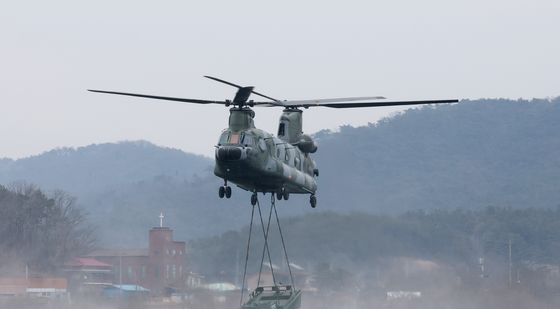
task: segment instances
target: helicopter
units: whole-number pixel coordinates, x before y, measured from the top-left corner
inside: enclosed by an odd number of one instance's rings
[[[257,192],[276,194],[278,200],[288,200],[291,194],[309,194],[310,207],[315,208],[317,204],[316,192],[319,170],[311,155],[317,151],[318,146],[311,136],[304,134],[302,128],[303,110],[311,107],[346,108],[379,107],[447,103],[457,103],[457,99],[441,100],[383,101],[385,97],[379,96],[300,100],[279,100],[255,91],[253,86],[242,86],[211,76],[203,76],[209,79],[237,88],[234,98],[221,101],[160,96],[143,94],[87,89],[92,92],[164,100],[200,104],[220,104],[230,108],[229,127],[223,130],[215,147],[215,161],[214,174],[224,180],[224,184],[218,188],[218,197],[223,198],[230,198],[232,194],[230,182],[247,191],[252,192],[250,203],[254,206],[257,202]],[[280,119],[276,136],[255,127],[254,123],[255,113],[252,107],[279,107],[284,109]],[[267,99],[267,101],[259,101],[249,100],[251,94]]]

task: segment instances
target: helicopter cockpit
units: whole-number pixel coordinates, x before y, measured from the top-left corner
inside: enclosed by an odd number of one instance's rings
[[[222,133],[219,139],[218,146],[227,145],[238,145],[248,147],[255,145],[255,141],[258,139],[249,132],[235,132],[227,130]]]

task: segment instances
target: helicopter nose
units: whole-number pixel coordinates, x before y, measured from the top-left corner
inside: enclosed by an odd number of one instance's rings
[[[248,157],[247,156],[247,149],[242,147],[232,146],[219,146],[216,150],[216,159],[220,161],[234,161],[243,160]]]

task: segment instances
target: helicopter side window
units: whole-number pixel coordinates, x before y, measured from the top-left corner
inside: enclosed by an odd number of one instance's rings
[[[284,160],[287,155],[286,152],[285,145],[283,144],[277,144],[277,150],[276,155],[277,153],[277,158],[281,160]]]
[[[246,145],[247,146],[253,145],[254,144],[253,140],[253,136],[246,134],[245,133],[242,140],[242,144]]]
[[[285,134],[285,123],[280,123],[279,126],[278,132],[278,136],[284,136]]]
[[[272,139],[268,138],[270,139],[266,139],[266,146],[268,147],[270,156],[274,156],[274,151],[275,153],[276,146]]]
[[[259,147],[262,152],[265,152],[267,148],[266,145],[265,141],[262,139],[260,139],[258,143]]]
[[[289,151],[289,162],[290,166],[291,166],[295,167],[296,165],[295,160],[296,156],[296,152],[292,147]]]

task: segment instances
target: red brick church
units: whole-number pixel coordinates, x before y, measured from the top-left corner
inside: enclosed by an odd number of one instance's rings
[[[113,279],[113,284],[128,285],[136,285],[149,289],[152,294],[160,294],[167,293],[184,289],[188,273],[185,268],[186,256],[186,245],[184,241],[173,241],[173,230],[168,227],[163,227],[163,214],[160,214],[160,226],[150,229],[149,234],[149,243],[147,249],[105,249],[97,250],[89,254],[88,257],[110,265],[112,269]]]

